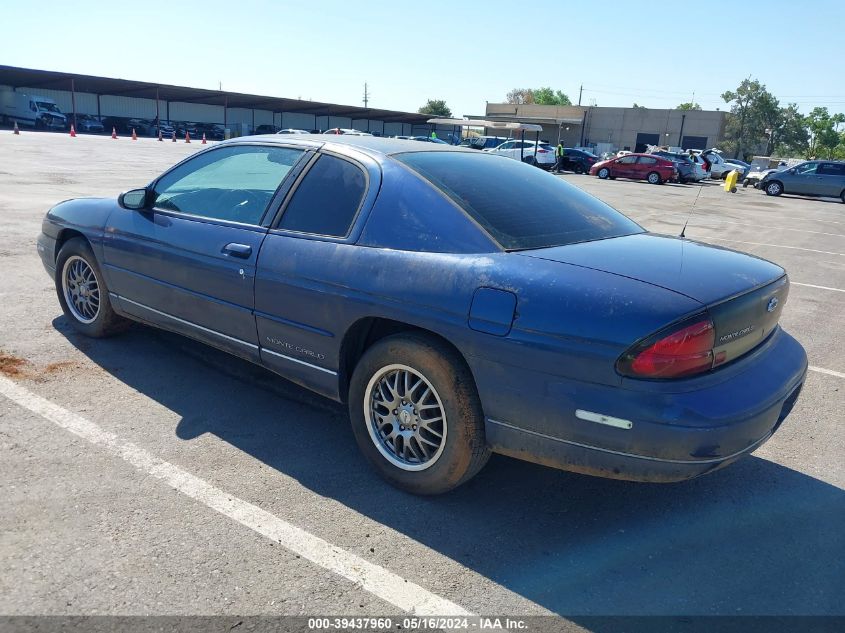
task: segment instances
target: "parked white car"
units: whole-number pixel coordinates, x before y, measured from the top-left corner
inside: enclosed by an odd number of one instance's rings
[[[513,139],[505,142],[493,149],[486,149],[483,151],[503,156],[535,165],[550,168],[556,161],[554,149],[551,145],[546,142],[541,141],[535,145],[535,142]]]
[[[706,150],[694,152],[698,155],[707,159],[710,163],[710,178],[716,180],[721,179],[725,179],[730,172],[737,168],[726,162],[719,150],[713,148]]]

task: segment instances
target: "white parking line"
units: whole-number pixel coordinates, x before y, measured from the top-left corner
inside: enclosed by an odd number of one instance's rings
[[[790,281],[790,285],[794,285],[826,290],[840,292],[845,292],[845,289],[841,289],[811,284]]]
[[[752,245],[756,245],[773,247],[804,251],[839,256],[845,256],[845,253],[841,253],[818,250],[799,247],[766,243],[762,243],[736,240],[724,238],[710,237],[708,236],[701,241],[723,241],[732,243],[736,243]]]
[[[800,229],[785,227],[766,227],[770,229],[789,231],[840,237],[845,237],[845,234],[823,232],[804,229]],[[728,224],[760,228],[760,224],[747,223],[724,220],[720,220],[713,219],[721,224]],[[717,230],[722,227],[718,226],[715,227],[694,223],[690,228],[704,228],[713,230]],[[712,219],[710,218],[699,218],[702,219]]]
[[[303,530],[254,505],[233,496],[180,468],[155,456],[134,444],[122,441],[114,434],[103,429],[96,424],[33,393],[5,377],[0,376],[0,393],[13,402],[87,441],[125,460],[141,471],[159,479],[180,492],[277,543],[317,565],[360,585],[365,590],[379,598],[409,613],[428,616],[443,615],[472,615],[460,606],[425,589],[385,569]]]
[[[845,373],[839,372],[832,370],[827,369],[813,366],[809,366],[808,369],[815,372],[833,376],[836,377],[845,379]]]

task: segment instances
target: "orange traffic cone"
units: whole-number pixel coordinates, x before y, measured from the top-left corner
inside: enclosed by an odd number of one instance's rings
[[[177,142],[176,136],[176,132],[174,131],[172,134],[172,142]]]
[[[158,135],[158,141],[161,142],[163,141],[163,138],[161,130],[159,130]]]
[[[132,131],[131,139],[134,141],[138,140],[137,139],[137,136],[135,128],[133,128]]]
[[[71,124],[70,131],[70,137],[75,138],[76,136],[75,128],[73,124]]]
[[[115,127],[113,127],[113,129],[111,137],[112,139],[116,139],[118,138]]]
[[[205,133],[203,133],[201,144],[207,144],[206,137]]]
[[[19,128],[17,122],[15,121],[14,125],[13,134],[18,135],[20,134]]]
[[[190,143],[190,136],[188,131],[186,131],[185,140],[186,143]]]

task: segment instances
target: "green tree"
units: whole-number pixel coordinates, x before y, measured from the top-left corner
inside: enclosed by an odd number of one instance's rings
[[[534,103],[541,105],[557,105],[568,106],[573,104],[570,99],[566,94],[559,90],[554,90],[550,87],[541,87],[536,89],[532,90],[534,101]]]
[[[644,106],[640,105],[635,102],[634,102],[632,106],[632,108],[637,109],[648,109]]]
[[[686,102],[678,105],[675,109],[689,111],[693,110],[698,111],[702,110],[701,106],[695,102]]]
[[[769,155],[789,156],[794,155],[805,155],[807,151],[809,136],[803,115],[799,112],[797,104],[791,103],[780,110],[777,128],[770,128],[774,130],[771,141],[771,147]]]
[[[533,89],[515,88],[507,93],[506,98],[506,102],[510,104],[531,104],[535,103]]]
[[[826,107],[815,107],[805,119],[805,124],[808,129],[810,140],[808,148],[808,157],[819,157],[824,156],[831,160],[842,141],[842,137],[838,130],[838,126],[845,122],[845,115],[839,114],[831,115]]]
[[[757,112],[758,103],[764,93],[768,94],[764,86],[758,81],[749,77],[743,80],[738,88],[734,91],[726,91],[721,96],[725,102],[731,104],[731,112],[726,124],[726,145],[736,158],[757,146],[765,136],[765,132]]]
[[[445,117],[451,117],[452,113],[445,100],[439,99],[428,99],[425,105],[419,108],[418,113],[423,114]]]

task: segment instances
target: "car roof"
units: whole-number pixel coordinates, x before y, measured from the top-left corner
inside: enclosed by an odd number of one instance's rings
[[[423,143],[419,141],[408,139],[397,139],[382,137],[327,134],[293,135],[282,135],[275,134],[240,137],[224,141],[218,145],[254,142],[283,144],[288,145],[294,144],[317,149],[321,147],[349,147],[374,156],[386,156],[406,152],[435,151],[454,151],[474,154],[478,151],[439,143]]]

